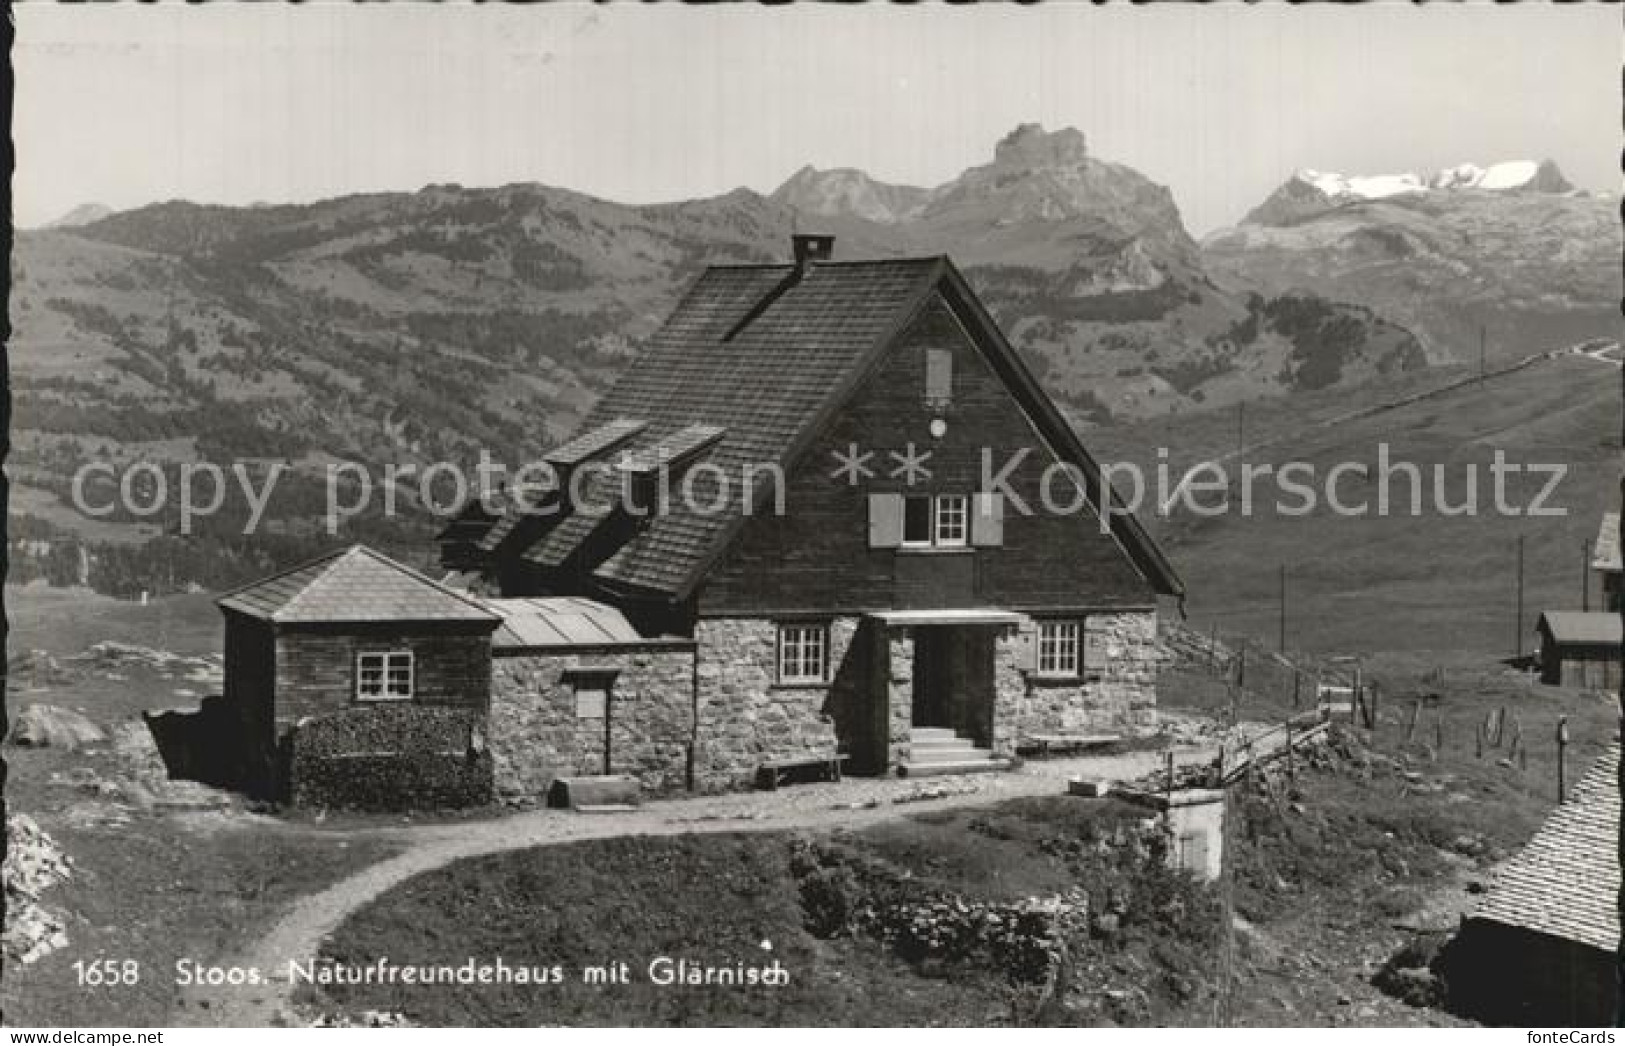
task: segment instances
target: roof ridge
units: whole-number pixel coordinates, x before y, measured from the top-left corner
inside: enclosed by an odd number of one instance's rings
[[[242,584],[219,594],[215,600],[217,605],[251,590],[273,582],[326,561],[342,557],[361,545],[353,542],[351,545],[336,549],[308,558],[275,573]]]
[[[358,543],[350,551],[362,553],[380,564],[391,568],[433,588],[442,594],[488,614],[492,613],[474,598],[449,587],[418,570],[391,558],[379,551]]]

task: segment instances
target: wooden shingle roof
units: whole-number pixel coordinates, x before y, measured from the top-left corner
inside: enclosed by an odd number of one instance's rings
[[[497,623],[501,618],[475,601],[365,546],[356,545],[329,554],[225,594],[216,601],[220,607],[276,623],[360,623],[380,621],[444,622],[459,621]]]
[[[941,256],[793,265],[716,266],[705,270],[627,372],[586,417],[581,430],[589,433],[618,419],[644,420],[648,425],[615,451],[647,454],[704,424],[722,432],[692,457],[691,498],[673,498],[668,512],[648,518],[591,570],[605,589],[681,598],[690,593],[746,514],[743,477],[751,470],[777,467],[784,473],[895,336],[936,293],[950,299],[966,319],[1046,438],[1098,481],[1101,470],[1017,356],[950,260]],[[568,515],[527,548],[523,558],[550,568],[566,563],[606,524],[602,511]],[[1160,593],[1181,594],[1184,588],[1168,563],[1132,514],[1113,512],[1110,525],[1139,569]],[[615,503],[618,491],[606,489],[613,478],[586,485],[586,499],[599,507]],[[759,498],[772,494],[772,483],[757,475],[752,494]],[[718,498],[718,475],[729,483],[728,498]]]
[[[1620,931],[1616,905],[1620,879],[1618,848],[1621,805],[1617,777],[1620,750],[1617,742],[1574,787],[1569,801],[1559,806],[1523,850],[1496,869],[1482,903],[1470,916],[1581,943],[1610,953],[1617,947]]]

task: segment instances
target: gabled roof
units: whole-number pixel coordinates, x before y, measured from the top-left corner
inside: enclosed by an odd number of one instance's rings
[[[1622,570],[1622,562],[1619,544],[1620,518],[1618,513],[1604,513],[1598,536],[1593,547],[1592,569],[1617,572]]]
[[[1056,453],[1082,467],[1099,505],[1101,471],[946,256],[853,262],[713,267],[704,271],[635,363],[584,420],[586,433],[623,417],[645,420],[649,426],[617,451],[648,452],[699,424],[723,430],[689,462],[715,467],[695,474],[691,499],[673,498],[668,512],[648,519],[591,571],[604,589],[682,598],[691,593],[747,515],[740,495],[747,470],[775,466],[787,473],[795,458],[817,435],[822,422],[843,404],[893,338],[939,292],[961,317]],[[1182,594],[1182,583],[1136,519],[1121,510],[1110,517],[1114,536],[1154,588],[1165,594]],[[524,553],[526,559],[555,568],[583,550],[605,521],[601,512],[563,518]],[[696,511],[692,505],[713,504],[718,474],[728,477],[733,495],[724,511]],[[602,482],[586,485],[586,499],[601,507],[617,500]],[[773,484],[758,479],[754,495],[767,498]]]
[[[1618,849],[1621,804],[1617,776],[1620,747],[1616,742],[1573,789],[1569,801],[1559,806],[1524,849],[1495,870],[1483,901],[1471,916],[1518,927],[1611,952],[1617,947],[1620,931],[1616,904],[1620,880]]]
[[[498,622],[499,616],[473,600],[365,546],[356,545],[329,554],[225,594],[216,601],[220,607],[276,623],[360,623],[378,621],[443,622],[447,621]]]
[[[1550,635],[1556,642],[1583,645],[1619,645],[1625,637],[1620,615],[1615,613],[1546,611],[1542,614],[1537,625],[1538,629]]]

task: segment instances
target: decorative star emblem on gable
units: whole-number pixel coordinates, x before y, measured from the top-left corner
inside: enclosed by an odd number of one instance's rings
[[[907,444],[904,452],[888,451],[889,456],[899,465],[888,474],[893,478],[902,477],[909,486],[931,478],[931,471],[924,466],[933,453],[929,450],[918,451],[912,441]]]
[[[861,451],[856,443],[851,443],[844,454],[840,449],[832,452],[838,464],[836,469],[830,474],[833,479],[845,478],[849,486],[857,486],[862,479],[873,478],[874,474],[868,463],[875,453],[871,451]]]

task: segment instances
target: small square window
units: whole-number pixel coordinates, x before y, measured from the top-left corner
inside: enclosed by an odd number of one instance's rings
[[[823,624],[780,625],[778,650],[779,656],[779,682],[788,684],[823,683],[827,678],[828,627]]]
[[[968,526],[967,498],[962,495],[941,495],[935,499],[935,519],[934,534],[935,544],[942,546],[961,546],[967,544]]]
[[[357,660],[356,697],[362,700],[408,700],[412,698],[414,687],[414,660],[411,651],[381,651],[360,653]]]
[[[1076,621],[1048,621],[1039,624],[1037,669],[1039,675],[1055,677],[1075,677],[1081,675],[1080,652],[1080,624]]]
[[[928,546],[932,543],[933,525],[933,502],[930,496],[909,496],[904,498],[903,539],[902,544],[906,546]]]

